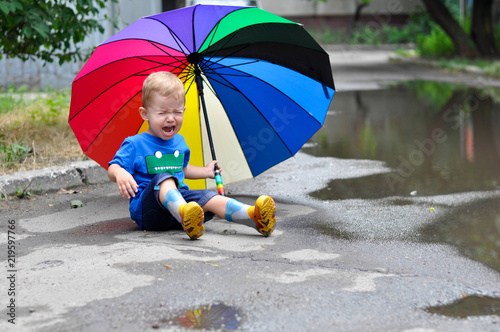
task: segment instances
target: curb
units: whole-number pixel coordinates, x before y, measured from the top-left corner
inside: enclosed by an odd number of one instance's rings
[[[23,191],[27,191],[35,193],[41,193],[56,190],[63,188],[73,187],[90,184],[97,184],[109,181],[107,171],[94,161],[81,161],[72,163],[66,166],[55,166],[39,170],[21,172],[0,176],[0,198],[3,196],[7,197]]]

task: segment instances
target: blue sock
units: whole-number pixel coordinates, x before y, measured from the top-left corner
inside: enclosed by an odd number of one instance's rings
[[[178,222],[182,223],[182,219],[180,215],[180,209],[182,205],[186,204],[186,202],[180,193],[178,189],[170,189],[166,194],[164,200],[163,199],[163,204],[167,210],[171,213]]]
[[[226,205],[225,212],[225,216],[226,220],[234,222],[255,228],[255,222],[250,217],[248,213],[250,206],[231,198]]]

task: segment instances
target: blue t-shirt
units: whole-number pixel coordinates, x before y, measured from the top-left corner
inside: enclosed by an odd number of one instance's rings
[[[142,223],[142,209],[141,198],[144,190],[150,182],[157,174],[168,172],[177,178],[179,183],[179,187],[188,188],[184,181],[185,178],[183,170],[188,164],[190,156],[190,151],[182,135],[177,134],[169,140],[164,140],[147,133],[142,133],[126,138],[114,157],[109,163],[109,165],[116,164],[128,171],[134,178],[138,185],[138,191],[135,197],[131,198],[129,207],[131,218],[136,221]]]

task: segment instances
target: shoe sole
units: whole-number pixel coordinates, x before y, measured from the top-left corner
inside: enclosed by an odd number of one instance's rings
[[[275,202],[271,197],[267,196],[260,196],[257,200],[256,205],[258,212],[258,221],[256,221],[256,225],[259,232],[266,237],[269,237],[274,230],[275,229],[276,217],[275,213],[276,209]]]
[[[186,204],[183,211],[182,224],[184,230],[191,240],[196,240],[204,234],[204,223],[203,225],[204,215],[203,210],[196,202],[191,202]]]

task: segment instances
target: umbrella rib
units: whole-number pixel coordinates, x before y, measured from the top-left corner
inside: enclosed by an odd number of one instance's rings
[[[240,75],[236,74],[223,74],[225,75],[220,74],[211,66],[205,66],[211,69],[211,73],[218,76],[218,77],[222,78],[230,76],[235,77],[251,77],[271,86],[269,83],[257,77],[247,73],[243,73],[243,72],[235,68],[242,65],[250,64],[259,62],[262,60],[256,59],[253,61],[249,61],[245,63],[240,63],[233,65],[229,66],[221,65],[225,68],[230,68],[243,74]],[[239,89],[225,79],[224,81],[216,79],[213,75],[210,76],[212,80],[221,84],[233,90],[238,91]],[[301,106],[294,101],[295,104],[305,112],[309,113]],[[288,95],[284,93],[280,90],[279,91],[284,95],[291,99]],[[217,63],[223,60],[223,57],[222,59],[212,63]],[[323,125],[319,121],[315,119],[318,124]],[[324,88],[328,87],[324,84],[322,84]],[[211,90],[213,91],[215,95],[215,91]],[[223,82],[228,82],[226,83]]]
[[[209,76],[213,78],[213,80],[218,82],[234,90],[238,90],[235,88],[233,88],[233,85],[227,85],[220,81],[216,79],[211,75],[209,74],[215,74],[219,76],[222,74],[218,74],[216,69],[214,69],[214,64],[218,63],[226,58],[222,58],[217,61],[211,61],[211,65],[208,65],[208,61],[203,63],[201,67],[202,71],[207,77]],[[231,69],[238,66],[250,64],[259,62],[261,60],[255,59],[254,60],[243,63],[239,63],[231,66],[221,65],[225,68],[231,68]],[[238,72],[242,73],[240,75],[236,74],[225,74],[225,76],[242,77],[252,77],[252,75],[246,74],[240,71]]]
[[[210,32],[211,37],[209,42],[207,48],[211,45],[219,28],[221,21],[226,17],[223,17],[219,19],[219,20],[214,26]],[[195,40],[194,31],[194,10],[193,13],[193,40]],[[238,9],[238,10],[227,13],[230,14],[242,9]],[[219,50],[224,47],[227,43],[229,41],[227,41]],[[193,50],[196,45],[196,43],[195,43],[193,48]],[[234,35],[230,38],[232,39]],[[238,31],[239,30],[235,31],[238,32]],[[203,45],[205,43],[204,41]]]
[[[178,46],[180,51],[186,55],[187,55],[188,48],[183,44],[185,43],[181,43],[180,39],[177,36],[171,29],[172,28],[167,27],[169,31],[169,32],[173,38],[176,42],[177,46]],[[186,51],[183,50],[186,49]]]
[[[150,41],[149,42],[152,46],[156,48],[167,55],[173,57],[171,58],[178,59],[175,56],[163,49],[158,46],[158,45],[162,45],[173,49],[174,48],[165,45]],[[183,51],[180,51],[185,55],[187,54]],[[181,46],[179,45],[178,45],[179,47]]]
[[[262,117],[268,124],[270,128],[273,128],[273,131],[282,143],[282,144],[288,151],[291,156],[293,156],[293,154],[289,147],[287,145],[283,140],[279,134],[272,126],[269,122],[267,118],[260,112],[258,107],[250,100],[249,100],[245,94],[242,94],[248,101],[258,112]],[[219,80],[216,79],[212,77],[213,80],[223,85],[236,91],[239,91],[235,86],[226,80],[219,74],[216,74],[223,80],[227,82],[227,84],[223,83]],[[211,85],[209,85],[210,90],[213,92],[216,97],[220,100],[217,93],[213,90]],[[298,107],[305,111],[301,106],[297,104]],[[250,75],[246,75],[257,79],[259,79],[255,77]],[[237,136],[240,145],[241,147],[241,143],[238,137]],[[263,82],[267,84],[268,83],[263,81]],[[234,127],[233,130],[234,132]]]
[[[92,141],[88,146],[84,153],[87,152],[96,140],[101,134],[108,124],[118,115],[125,105],[126,105],[140,93],[138,92],[129,99],[109,120],[102,128]],[[137,130],[136,133],[140,128],[142,126],[142,122],[141,124]]]
[[[187,88],[186,94],[190,90],[192,86],[195,81],[194,79],[191,79],[191,81],[188,87]],[[194,73],[189,73],[187,74],[186,75],[186,81],[195,76]]]
[[[157,43],[150,41],[151,45],[159,50],[176,61],[182,64],[178,66],[172,66],[171,64],[165,63],[160,62],[149,59],[142,56],[134,58],[153,63],[158,64],[158,67],[149,68],[139,72],[137,72],[127,77],[126,77],[112,85],[107,89],[102,92],[96,96],[91,100],[74,115],[69,121],[73,120],[73,119],[90,104],[104,93],[111,87],[133,76],[138,76],[142,73],[159,67],[167,65],[173,68],[183,68],[181,67],[189,65],[188,62],[171,54],[165,50],[159,47]],[[125,59],[120,59],[119,62]],[[112,64],[108,63],[107,65]]]
[[[234,68],[239,66],[251,64],[260,62],[262,60],[258,59],[253,59],[245,62],[241,62],[236,64],[230,65],[221,65],[225,68]],[[223,60],[227,58],[228,57],[222,57],[216,61],[210,61],[211,65],[209,65],[205,63],[205,66],[202,66],[202,69],[207,68],[215,72],[214,68],[214,64],[218,64]],[[229,74],[226,76],[249,76],[247,75],[241,75]],[[213,59],[213,58],[214,57],[210,58]],[[240,58],[243,59],[245,58]]]
[[[158,48],[159,50],[163,52],[167,55],[173,58],[182,64],[173,68],[181,68],[182,66],[187,67],[191,65],[186,59],[187,59],[187,53],[183,52],[186,57],[184,58],[179,58],[174,56],[162,49],[156,44],[158,43],[152,43],[154,47]],[[177,76],[181,79],[185,78],[187,81],[190,77],[194,77],[194,73],[191,71],[182,76],[180,75]],[[187,90],[188,92],[193,82],[191,82]],[[143,59],[147,61],[156,62],[155,61],[145,59]],[[170,33],[174,35],[172,31],[169,29]]]
[[[157,43],[151,42],[152,45],[168,56],[181,63],[185,66],[189,65],[189,62],[185,59],[187,59],[187,54],[183,51],[182,51],[185,57],[184,58],[180,57],[180,58],[175,56],[171,54],[165,50],[159,47]],[[182,66],[177,66],[179,67],[173,67],[175,68],[179,68]],[[180,45],[179,46],[180,48]]]
[[[173,40],[175,40],[177,45],[179,48],[179,50],[185,54],[188,53],[184,51],[185,49],[187,50],[189,49],[181,40],[172,30],[170,27],[160,20],[157,19],[152,17],[146,17],[143,19],[149,19],[154,20],[164,26],[169,32],[173,38]]]
[[[172,63],[176,63],[177,62],[181,64],[179,65],[173,65],[170,63],[161,62],[142,57],[137,57],[137,59],[140,59],[147,62],[153,63],[158,65],[157,67],[149,68],[142,71],[140,71],[134,74],[135,75],[145,72],[149,70],[164,66],[167,66],[173,69],[179,69],[187,65],[185,64],[188,64],[180,60],[172,62]]]
[[[222,102],[219,97],[219,96],[213,88],[211,84],[206,84],[205,87],[209,86],[208,87],[216,98],[218,99],[221,104],[223,108],[225,108]],[[227,87],[236,91],[238,90],[233,86],[233,85],[228,82],[230,84],[225,84],[215,79],[213,80],[223,85],[227,86]],[[239,145],[241,146],[241,143],[239,138],[236,134],[236,130],[235,130],[233,125],[231,121],[229,124],[231,127],[233,132],[234,132]],[[245,157],[244,161],[247,163],[248,168],[251,169],[248,161]],[[208,80],[209,79],[205,80],[203,75],[199,76],[203,81],[207,82]],[[253,104],[250,100],[249,102],[253,105]],[[290,149],[287,148],[291,154]],[[192,75],[194,76],[194,72]],[[283,140],[279,139],[283,142]],[[194,82],[194,80],[191,81]],[[283,145],[287,146],[284,144],[283,144]],[[189,90],[190,86],[188,89]]]
[[[195,15],[198,8],[198,6],[196,6],[193,10],[192,14],[191,23],[192,38],[193,42],[192,49],[196,51],[195,46],[196,48],[196,43],[195,26]]]
[[[267,82],[262,80],[259,78],[249,74],[239,75],[231,75],[223,74],[225,75],[217,74],[216,71],[213,71],[220,79],[215,78],[214,76],[210,76],[212,80],[231,89],[235,91],[240,91],[235,86],[224,78],[224,76],[231,76],[235,77],[238,76],[245,76],[252,77],[276,89],[276,88],[271,85]],[[283,144],[283,145],[288,151],[291,156],[293,156],[293,154],[289,147],[287,146],[277,131],[273,129],[276,135],[280,140]],[[308,114],[311,114],[305,110],[302,106],[298,104],[289,96],[282,91],[278,90],[279,92],[293,101],[295,105]],[[241,94],[245,97],[244,98],[248,100],[249,103],[253,105],[256,110],[260,109],[250,100],[249,100],[245,94]],[[259,112],[265,121],[269,124],[271,128],[273,128],[265,116],[260,112]],[[213,87],[209,84],[209,88],[214,94],[218,98],[218,94],[214,91]],[[313,117],[313,119],[318,125],[322,126],[322,123]]]
[[[218,50],[217,50],[210,56],[209,60],[210,60],[220,52],[236,35],[239,31],[237,31],[231,35],[231,37],[226,40],[224,44],[220,46]],[[221,60],[233,55],[238,51],[239,51],[247,47],[246,44],[245,46],[237,50],[236,50],[230,54],[225,56],[226,57],[222,57]],[[207,53],[206,50],[204,51],[205,55]],[[208,49],[208,48],[209,47],[205,48]],[[212,39],[213,41],[213,36]]]
[[[93,98],[75,114],[67,121],[70,122],[77,116],[88,106],[105,93],[111,88],[124,81],[134,76],[140,76],[144,74],[141,74],[150,70],[166,65],[163,63],[158,63],[158,62],[147,59],[142,59],[144,58],[136,57],[139,59],[155,63],[159,64],[158,65],[157,67],[149,68],[142,71],[137,72],[122,79],[122,80],[118,81],[111,85]]]

